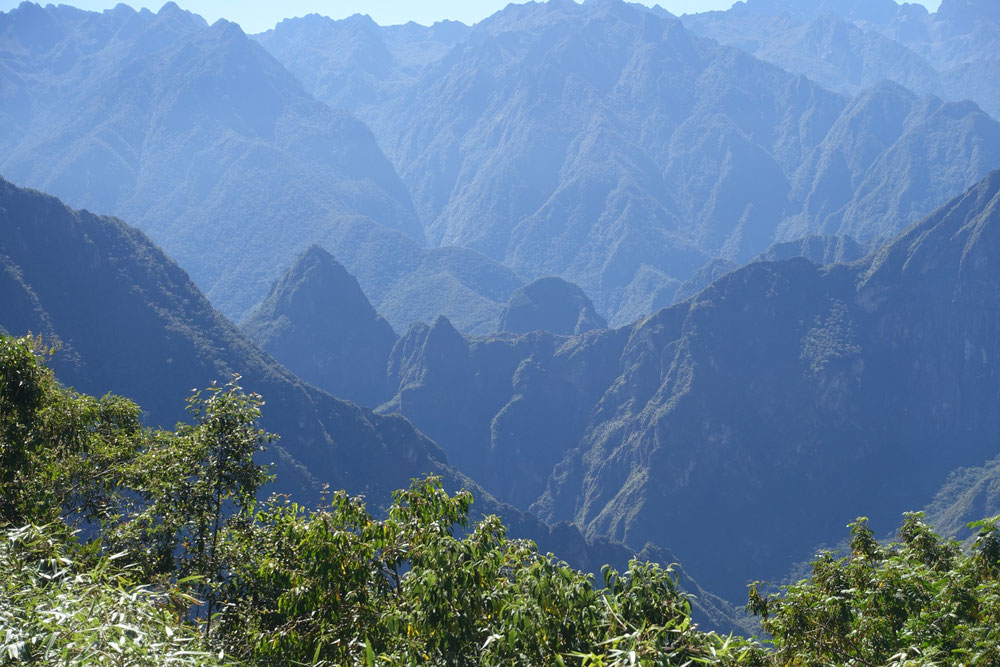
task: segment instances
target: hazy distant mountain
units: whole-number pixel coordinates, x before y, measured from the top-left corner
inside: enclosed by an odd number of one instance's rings
[[[821,267],[801,257],[779,262],[758,262],[724,275],[695,297],[628,327],[571,338],[544,334],[464,339],[445,321],[412,329],[396,343],[388,375],[399,394],[385,409],[400,411],[440,444],[457,466],[472,473],[500,498],[536,510],[549,520],[573,520],[589,534],[611,535],[632,543],[668,543],[696,577],[734,599],[741,595],[748,576],[780,578],[792,563],[808,558],[815,545],[837,536],[846,522],[863,513],[884,525],[904,511],[924,506],[954,467],[976,465],[996,454],[1000,368],[995,343],[1000,247],[1000,171],[995,173],[863,261]]]
[[[957,183],[974,180],[1000,164],[1000,125],[971,103],[943,103],[935,97],[919,98],[896,84],[885,82],[852,100],[823,139],[798,169],[792,185],[792,198],[803,205],[803,213],[785,219],[778,235],[780,241],[814,233],[850,236],[862,242],[889,238],[899,231],[900,220],[915,220],[951,196]],[[949,156],[959,154],[963,157],[953,161]]]
[[[874,30],[865,30],[849,20],[830,13],[823,14],[809,21],[800,21],[783,11],[778,14],[763,14],[737,2],[734,9],[683,16],[684,25],[698,34],[741,49],[790,72],[801,73],[827,88],[845,95],[852,96],[885,80],[894,81],[918,94],[948,95],[939,72],[914,51]]]
[[[379,112],[373,107],[412,83],[426,65],[443,57],[449,49],[466,36],[471,29],[460,22],[442,21],[427,27],[411,22],[403,25],[379,26],[368,15],[356,15],[343,20],[333,20],[315,13],[304,17],[283,20],[274,29],[252,36],[292,72],[316,98],[334,107],[348,110],[366,117]]]
[[[49,190],[77,206],[113,212],[139,224],[187,269],[218,306],[231,316],[239,316],[266,294],[267,286],[306,246],[349,222],[367,219],[420,240],[423,234],[406,190],[364,124],[313,99],[287,71],[234,24],[221,21],[211,26],[169,2],[156,14],[121,5],[102,14],[26,3],[0,17],[0,118],[0,173],[17,182]]]
[[[866,248],[849,236],[831,236],[813,235],[790,241],[775,244],[756,258],[757,261],[780,261],[799,257],[803,257],[820,266],[830,264],[852,262],[863,258],[867,253]]]
[[[320,243],[344,262],[389,321],[401,329],[416,320],[430,321],[444,313],[470,332],[491,332],[500,310],[522,279],[477,252],[458,249],[427,250],[406,190],[362,123],[314,100],[288,72],[234,25],[221,22],[211,27],[168,2],[158,14],[121,7],[98,15],[64,6],[40,8],[27,3],[0,18],[0,111],[20,120],[0,126],[0,172],[19,182],[52,190],[74,204],[114,212],[137,222],[179,261],[222,310],[237,320],[267,294],[268,287],[310,243]]]
[[[375,308],[400,332],[416,321],[431,322],[440,315],[448,316],[464,331],[471,333],[488,333],[494,330],[499,314],[511,295],[524,281],[510,269],[474,250],[456,247],[424,247],[406,235],[364,219],[350,219],[325,232],[316,242],[323,247],[338,249],[337,258],[358,281]]]
[[[897,4],[892,0],[869,2],[818,0],[751,0],[737,3],[729,10],[686,15],[683,23],[697,33],[747,51],[792,72],[801,73],[835,91],[852,95],[887,78],[919,94],[931,93],[951,101],[971,99],[996,119],[1000,116],[1000,15],[993,0],[943,0],[937,13],[930,13],[918,3]]]
[[[538,279],[516,290],[500,315],[497,332],[526,333],[533,331],[546,331],[558,334],[578,334],[607,327],[606,322],[595,310],[591,301],[579,287],[556,277],[548,277]]]
[[[1000,166],[999,125],[974,108],[894,91],[902,118],[880,116],[871,99],[885,94],[882,68],[897,68],[921,92],[932,89],[936,71],[917,54],[880,34],[825,15],[842,7],[851,21],[891,21],[895,3],[827,2],[798,41],[829,46],[832,57],[815,61],[862,93],[852,101],[741,52],[695,36],[668,13],[611,0],[581,4],[557,1],[510,6],[465,32],[457,30],[411,61],[423,69],[413,76],[399,77],[400,57],[392,54],[389,70],[371,73],[377,105],[347,93],[339,99],[358,108],[408,186],[430,242],[474,248],[518,271],[527,280],[553,274],[580,285],[612,325],[621,325],[671,302],[678,288],[711,258],[744,263],[776,242],[816,234],[851,235],[863,242],[890,236]],[[389,52],[387,33],[360,17],[338,22],[314,18],[287,21],[260,40],[309,82],[320,72],[338,82],[337,69],[360,60],[360,53]],[[872,144],[844,144],[871,133]]]

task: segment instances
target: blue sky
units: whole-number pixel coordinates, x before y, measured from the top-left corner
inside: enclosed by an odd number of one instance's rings
[[[426,25],[445,18],[461,20],[466,23],[473,23],[506,6],[510,0],[240,0],[177,0],[179,5],[201,15],[211,23],[221,17],[237,22],[249,33],[261,32],[272,27],[281,19],[315,12],[335,18],[342,18],[357,13],[367,13],[380,24],[406,23],[410,19]],[[730,8],[734,0],[640,0],[645,4],[659,4],[675,14]],[[98,10],[114,7],[118,0],[65,0],[65,4],[71,4],[85,9]],[[147,1],[136,0],[125,3],[137,7],[145,6],[156,12],[166,0]],[[0,0],[0,11],[7,11],[19,5],[19,0]],[[923,3],[933,10],[941,0],[928,0]]]

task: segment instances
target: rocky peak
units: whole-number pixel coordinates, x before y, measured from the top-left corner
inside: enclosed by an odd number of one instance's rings
[[[397,337],[388,322],[375,311],[355,278],[325,250],[314,245],[301,254],[292,267],[274,285],[269,295],[243,323],[244,331],[264,349],[305,380],[338,396],[371,406],[380,402],[383,397],[386,362]]]
[[[540,330],[565,335],[580,334],[590,330],[607,328],[607,323],[596,311],[591,301],[579,286],[557,277],[548,277],[539,279],[520,288],[513,293],[499,320],[498,332],[523,333]]]

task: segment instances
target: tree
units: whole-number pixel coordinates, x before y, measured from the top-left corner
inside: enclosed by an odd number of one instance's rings
[[[133,459],[144,445],[146,434],[139,421],[139,408],[131,401],[112,395],[97,399],[60,386],[42,360],[55,350],[44,346],[40,338],[0,336],[0,524],[48,523],[61,517],[98,523],[119,513],[120,493],[126,464]]]
[[[851,553],[839,559],[825,552],[813,563],[812,577],[786,588],[783,595],[762,596],[758,582],[751,587],[748,610],[762,618],[762,628],[771,635],[775,650],[770,660],[781,665],[822,664],[897,665],[935,664],[1000,665],[1000,541],[997,524],[1000,517],[968,525],[979,532],[970,553],[964,553],[957,542],[943,540],[929,529],[920,513],[906,513],[895,543],[885,547],[878,543],[863,516],[851,525]]]
[[[143,508],[134,516],[125,518],[109,537],[114,543],[141,555],[142,564],[150,574],[191,581],[196,593],[205,603],[197,612],[204,616],[210,632],[213,616],[218,610],[220,591],[233,566],[226,558],[227,551],[222,544],[230,533],[247,529],[252,520],[259,488],[272,479],[265,467],[255,463],[254,456],[277,437],[257,427],[264,401],[258,394],[244,393],[238,375],[223,387],[213,384],[204,391],[195,391],[187,400],[187,410],[194,424],[179,424],[174,432],[158,432],[149,439],[149,446],[136,457],[130,468],[131,489],[142,498]]]

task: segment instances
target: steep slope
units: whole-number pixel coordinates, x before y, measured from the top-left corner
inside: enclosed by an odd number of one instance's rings
[[[0,319],[7,330],[17,336],[29,331],[59,338],[62,346],[52,361],[60,380],[96,396],[111,391],[133,398],[145,409],[150,423],[169,426],[184,416],[184,399],[192,388],[227,379],[235,372],[243,376],[242,384],[266,397],[265,427],[285,436],[269,457],[278,463],[283,488],[305,499],[315,498],[322,481],[371,495],[376,502],[413,475],[446,470],[440,450],[400,417],[381,417],[308,386],[265,355],[209,304],[186,275],[139,231],[117,220],[70,209],[54,198],[0,181],[0,294],[4,295]]]
[[[675,20],[617,2],[578,4],[557,2],[533,5],[513,5],[480,24],[443,59],[431,65],[382,122],[372,123],[411,190],[431,241],[471,246],[513,267],[528,278],[555,274],[580,285],[613,322],[644,265],[661,272],[666,279],[689,276],[714,252],[739,254],[757,220],[780,218],[783,206],[782,173],[774,158],[776,135],[764,125],[781,126],[784,118],[836,113],[837,98],[820,90],[793,93],[795,80],[748,58],[732,62],[733,53],[696,40]],[[756,188],[743,187],[741,168],[725,183],[708,172],[727,174],[727,156],[755,167]],[[767,101],[753,95],[741,82],[750,78],[771,92]],[[711,195],[724,190],[743,194],[752,201],[731,204]],[[701,143],[720,144],[719,163],[694,150]],[[780,159],[797,160],[798,140],[789,139]],[[732,228],[751,209],[746,235]],[[748,112],[732,118],[723,107],[735,108],[737,101]]]
[[[493,331],[499,314],[511,295],[524,281],[510,269],[474,250],[456,247],[425,248],[406,235],[368,220],[344,219],[333,229],[327,230],[316,242],[325,249],[338,248],[337,258],[356,278],[378,312],[400,332],[415,321],[432,322],[440,315],[448,317],[465,333],[487,333]]]
[[[929,521],[943,537],[962,539],[972,538],[976,534],[967,528],[968,523],[1000,515],[1000,457],[996,457],[981,466],[960,468],[951,472],[945,483],[924,510]]]
[[[244,387],[265,396],[263,426],[283,436],[266,457],[275,465],[279,483],[264,492],[283,491],[308,504],[318,501],[322,483],[366,496],[371,508],[384,507],[392,490],[406,486],[410,477],[433,473],[442,475],[449,489],[467,488],[475,494],[477,512],[500,514],[515,537],[531,538],[581,568],[595,572],[604,562],[623,566],[637,551],[608,539],[585,539],[574,525],[548,526],[531,515],[497,501],[469,478],[447,466],[442,451],[399,415],[382,416],[337,399],[306,384],[273,361],[212,307],[183,271],[139,231],[118,220],[69,209],[54,198],[0,182],[0,328],[16,336],[31,331],[62,342],[52,362],[60,381],[97,396],[110,391],[135,399],[144,409],[147,423],[169,425],[184,417],[184,397],[194,388],[240,373]],[[698,595],[697,618],[721,629],[738,628],[741,622],[734,609],[684,575],[684,587]],[[677,561],[669,551],[648,544],[640,554],[665,563]]]
[[[580,285],[611,325],[620,326],[671,302],[678,287],[712,258],[742,264],[775,243],[813,234],[849,234],[864,242],[888,237],[971,185],[1000,163],[999,125],[970,105],[944,104],[932,97],[901,99],[902,119],[883,120],[869,103],[880,87],[852,101],[739,51],[695,36],[668,13],[614,0],[580,3],[556,1],[511,6],[476,25],[442,55],[414,57],[422,71],[407,81],[386,74],[365,116],[411,192],[430,243],[471,247],[510,267],[527,280],[555,275]],[[935,75],[935,69],[891,38],[821,14],[802,40],[862,51],[850,79],[853,92],[880,80],[882,67],[899,67],[908,86]],[[897,5],[888,3],[825,3],[848,11],[850,21],[891,21]],[[355,18],[351,24],[324,23],[327,35],[346,33],[367,44],[387,43],[387,33]],[[844,129],[874,125],[879,140],[854,146],[872,153],[863,160],[848,159]],[[312,47],[305,39],[285,39],[276,54],[291,66],[306,67]],[[323,61],[324,73],[340,68],[338,55]],[[824,65],[838,73],[846,63],[836,55]],[[343,50],[356,48],[344,38]]]
[[[803,257],[820,266],[837,263],[849,263],[860,259],[866,255],[866,248],[849,236],[833,236],[813,235],[791,241],[774,244],[755,259],[759,261],[768,261],[772,262],[786,260],[795,257]]]
[[[591,408],[618,373],[618,360],[624,340],[623,332],[592,332],[575,339],[540,331],[518,336],[464,337],[443,317],[430,326],[414,325],[395,345],[388,368],[389,385],[397,395],[379,411],[403,413],[446,450],[452,464],[474,477],[499,498],[525,509],[542,491],[552,467],[583,435]]]
[[[571,520],[591,535],[611,535],[628,543],[669,543],[696,578],[736,600],[749,577],[780,578],[794,562],[808,559],[814,546],[837,537],[844,524],[860,514],[890,524],[903,511],[924,506],[952,468],[977,464],[996,455],[1000,367],[996,352],[1000,249],[1000,171],[903,233],[875,255],[854,263],[820,267],[803,258],[754,263],[723,276],[691,299],[623,329],[565,338],[542,335],[462,339],[443,323],[410,332],[398,342],[388,370],[399,395],[390,404],[436,440],[461,469],[475,470],[495,494],[551,520]],[[555,461],[541,494],[539,468]]]
[[[695,33],[741,49],[790,72],[801,73],[827,88],[851,97],[885,80],[893,81],[918,94],[932,93],[942,96],[949,94],[938,71],[912,50],[874,30],[865,30],[847,19],[828,13],[806,22],[800,22],[787,13],[765,14],[737,3],[730,11],[706,12],[682,17],[684,24]]]
[[[989,0],[944,0],[933,14],[920,3],[897,4],[891,0],[872,3],[832,2],[828,0],[770,1],[736,2],[732,9],[684,16],[684,24],[699,34],[742,49],[792,72],[804,74],[822,85],[852,96],[886,78],[919,94],[931,93],[950,101],[972,100],[995,118],[1000,118],[1000,60],[996,55],[1000,46],[1000,23],[995,4]]]
[[[252,37],[302,81],[306,89],[318,99],[333,107],[348,110],[366,119],[379,115],[378,105],[393,95],[395,91],[412,83],[424,66],[444,56],[448,50],[468,34],[470,27],[456,21],[442,21],[427,27],[411,22],[403,25],[379,26],[368,15],[356,15],[343,20],[335,20],[315,14],[283,20],[272,29]]]
[[[0,75],[3,80],[0,116],[10,121],[0,126],[0,172],[17,182],[51,191],[73,205],[113,212],[137,223],[183,265],[212,300],[231,316],[240,316],[264,296],[270,283],[305,247],[351,219],[370,220],[420,240],[423,234],[406,190],[365,125],[347,113],[334,111],[309,96],[296,79],[234,24],[220,21],[212,26],[168,2],[157,14],[121,6],[100,14],[63,7],[26,4],[0,17]]]
[[[242,330],[260,347],[305,381],[334,395],[373,408],[386,399],[385,366],[397,336],[387,321],[376,313],[355,279],[328,253],[318,246],[310,246],[274,286],[266,299],[241,325]]]
[[[738,268],[739,264],[722,259],[711,259],[675,290],[671,304],[683,301],[703,290],[720,277]]]
[[[500,316],[497,331],[503,333],[527,333],[533,331],[544,331],[567,335],[584,333],[591,330],[607,328],[607,324],[596,312],[591,301],[579,287],[556,277],[546,277],[534,281],[515,290]]]
[[[862,242],[889,239],[900,230],[900,221],[914,221],[954,194],[957,183],[972,184],[1000,164],[1000,126],[970,102],[944,103],[932,96],[919,98],[896,84],[885,82],[856,97],[839,117],[829,132],[799,168],[794,178],[792,199],[801,203],[804,212],[783,221],[777,239],[787,240],[814,233],[850,236]],[[961,153],[962,159],[940,161],[939,157]]]

